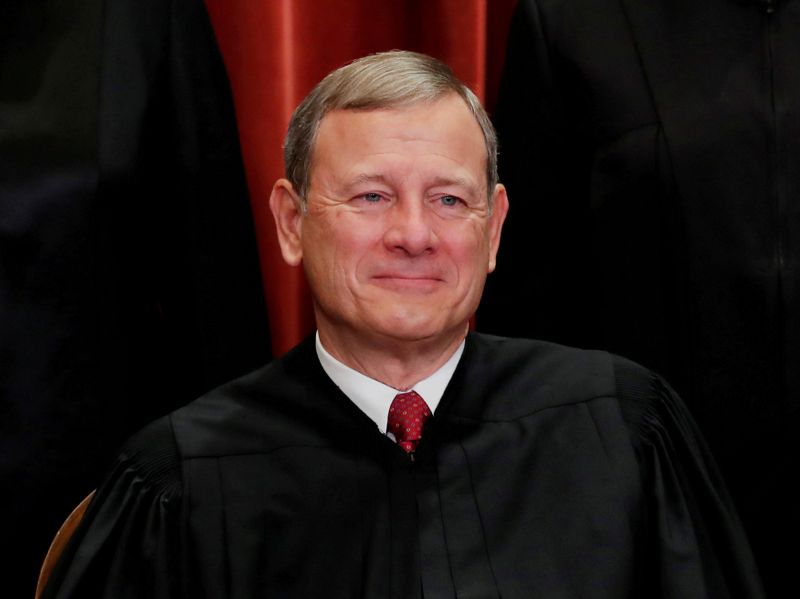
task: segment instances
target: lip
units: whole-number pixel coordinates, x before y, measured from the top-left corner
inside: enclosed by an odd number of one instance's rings
[[[372,277],[373,283],[381,287],[397,290],[418,291],[431,291],[444,281],[439,277],[434,275],[416,275],[387,273],[378,275]]]

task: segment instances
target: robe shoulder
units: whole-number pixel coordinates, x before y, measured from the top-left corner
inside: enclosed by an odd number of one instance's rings
[[[638,555],[642,558],[641,587],[660,586],[659,596],[650,591],[632,596],[763,598],[763,588],[736,510],[706,442],[681,398],[660,375],[630,360],[604,351],[582,350],[542,341],[471,335],[470,365],[451,413],[466,423],[457,423],[467,435],[476,429],[488,434],[494,424],[514,421],[514,443],[503,443],[505,454],[486,461],[486,473],[515,451],[550,456],[549,462],[562,464],[562,474],[570,479],[563,492],[554,494],[561,503],[585,486],[593,500],[586,507],[591,514],[599,513],[604,486],[612,479],[630,503],[625,517],[636,523]],[[544,469],[537,480],[550,482],[559,475]],[[605,481],[594,486],[591,480],[608,466]],[[533,446],[519,450],[525,429]],[[583,444],[587,452],[574,448]],[[559,446],[566,437],[572,441]]]
[[[179,499],[182,480],[180,469],[180,454],[170,416],[164,416],[152,422],[128,439],[118,455],[115,470],[122,467],[135,470],[146,484],[155,488],[166,499],[173,501]]]
[[[338,419],[351,419],[362,425],[369,420],[334,384],[325,374],[318,362],[313,337],[306,340],[282,357],[257,370],[223,385],[173,413],[171,419],[180,453],[183,459],[251,454],[264,454],[288,447],[325,447],[330,441],[328,431]]]
[[[544,410],[604,400],[616,403],[635,449],[667,432],[681,437],[706,459],[707,452],[694,423],[679,397],[661,377],[631,360],[602,351],[578,349],[544,341],[496,337],[472,333],[468,339],[467,350],[442,401],[441,418],[481,421],[514,421]],[[190,459],[272,452],[286,447],[323,447],[331,443],[327,432],[338,419],[362,420],[366,418],[333,384],[320,369],[309,342],[305,342],[284,357],[220,387],[147,426],[129,440],[120,455],[119,463],[134,469],[169,496],[180,492],[182,462]]]
[[[618,401],[624,420],[632,431],[642,432],[646,416],[658,410],[658,405],[664,401],[677,402],[684,409],[677,396],[663,379],[655,373],[628,359],[605,351],[581,349],[539,340],[510,338],[479,334],[470,334],[468,347],[470,351],[465,362],[469,371],[464,373],[466,382],[458,391],[469,396],[469,389],[480,389],[480,394],[492,398],[481,406],[484,419],[511,420],[541,410],[607,398]],[[469,410],[459,398],[457,411]]]
[[[579,349],[543,341],[500,337],[472,333],[468,336],[467,349],[446,392],[436,416],[482,421],[511,421],[548,409],[603,399],[616,401],[634,445],[639,445],[662,419],[678,419],[694,432],[694,425],[680,399],[660,377],[637,363],[604,351]],[[288,447],[323,447],[331,441],[326,433],[338,419],[349,419],[364,424],[365,415],[352,404],[324,374],[314,353],[313,341],[309,339],[280,359],[218,388],[171,414],[168,419],[145,429],[133,443],[136,448],[175,444],[171,455],[186,459],[269,452]],[[170,452],[165,450],[153,456],[156,465]]]
[[[81,521],[55,566],[42,593],[42,599],[57,599],[79,597],[112,597],[121,598],[178,596],[183,569],[181,546],[181,517],[184,497],[181,462],[169,417],[162,417],[147,426],[129,439],[121,450],[107,478],[97,490]]]
[[[644,367],[601,351],[586,351],[543,342],[469,334],[465,352],[426,431],[413,462],[337,389],[318,364],[312,339],[271,364],[219,388],[143,429],[126,444],[115,468],[87,513],[87,523],[55,581],[60,593],[45,598],[101,597],[255,596],[267,583],[277,596],[386,596],[387,586],[376,583],[381,592],[359,592],[394,569],[411,573],[410,579],[450,586],[450,573],[469,588],[489,589],[479,596],[525,597],[562,588],[567,578],[578,591],[569,596],[643,596],[665,599],[760,597],[758,577],[727,492],[688,413],[666,383]],[[428,557],[423,571],[405,560],[403,550],[416,547]],[[331,583],[341,558],[358,566]],[[420,534],[391,537],[395,521]],[[299,591],[298,580],[314,589]],[[495,579],[487,560],[499,568]]]

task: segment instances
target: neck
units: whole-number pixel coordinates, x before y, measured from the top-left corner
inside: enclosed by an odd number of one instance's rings
[[[369,340],[359,336],[343,334],[337,330],[335,335],[322,323],[318,323],[321,344],[330,354],[346,365],[375,380],[402,391],[411,389],[416,383],[428,377],[444,365],[463,341],[468,329],[468,324],[449,334],[430,339],[400,340],[377,335]]]

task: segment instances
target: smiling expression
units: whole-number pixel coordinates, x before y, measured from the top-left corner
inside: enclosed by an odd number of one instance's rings
[[[487,273],[493,271],[502,223],[507,209],[505,191],[499,184],[493,192],[493,210],[489,209],[486,176],[486,150],[481,129],[462,99],[452,93],[435,101],[402,108],[363,111],[337,110],[328,113],[320,123],[314,149],[307,207],[293,220],[291,239],[281,241],[286,259],[291,263],[303,263],[313,294],[319,332],[335,342],[339,338],[412,341],[464,335],[469,318],[477,308]]]

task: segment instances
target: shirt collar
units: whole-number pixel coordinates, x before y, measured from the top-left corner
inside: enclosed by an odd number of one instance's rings
[[[353,403],[375,422],[381,433],[386,434],[388,414],[391,403],[396,395],[402,392],[352,369],[335,358],[323,347],[317,331],[316,336],[316,350],[321,366],[328,376]],[[432,413],[434,413],[463,353],[465,344],[463,340],[448,361],[429,377],[415,384],[412,388],[424,399]]]

